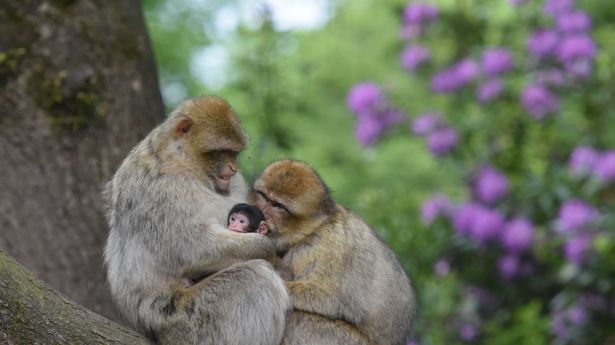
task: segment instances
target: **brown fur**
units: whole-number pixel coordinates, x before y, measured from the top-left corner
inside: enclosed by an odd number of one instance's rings
[[[304,163],[291,160],[283,160],[270,165],[255,182],[256,204],[263,212],[272,229],[272,235],[281,254],[280,269],[290,272],[291,280],[287,282],[295,312],[288,316],[283,344],[406,344],[411,332],[415,309],[414,294],[408,279],[393,253],[360,218],[333,202],[323,181],[314,170]]]
[[[157,339],[160,344],[245,344],[278,345],[282,336],[286,311],[289,307],[288,294],[283,282],[267,261],[274,253],[271,240],[257,233],[239,234],[226,229],[227,214],[234,204],[245,202],[247,190],[243,177],[238,174],[235,157],[249,141],[229,104],[217,97],[205,97],[184,102],[131,151],[106,187],[105,194],[108,205],[107,219],[110,229],[104,256],[111,293],[119,308],[135,328]],[[191,287],[189,282],[207,277]]]

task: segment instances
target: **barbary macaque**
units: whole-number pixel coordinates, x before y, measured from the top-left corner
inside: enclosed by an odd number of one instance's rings
[[[274,247],[270,238],[254,233],[237,233],[226,229],[227,214],[234,204],[245,202],[247,189],[244,179],[238,172],[236,157],[246,146],[248,139],[236,115],[227,102],[218,97],[204,97],[184,102],[131,151],[106,187],[104,194],[108,207],[107,218],[110,229],[104,255],[109,286],[117,306],[134,327],[161,344],[279,344],[283,333],[286,311],[290,307],[288,293],[284,283],[266,260],[274,255]]]
[[[415,296],[409,280],[394,254],[384,242],[356,215],[334,202],[327,187],[318,174],[305,163],[292,160],[283,160],[270,164],[255,182],[253,188],[256,204],[263,212],[269,227],[268,236],[275,240],[282,269],[288,270],[291,277],[287,283],[294,309],[288,314],[283,344],[378,344],[405,345],[411,334],[415,312]]]
[[[249,232],[262,234],[265,235],[268,229],[265,220],[264,216],[258,207],[244,203],[240,203],[235,205],[229,212],[228,219],[228,230],[234,231],[242,233]]]

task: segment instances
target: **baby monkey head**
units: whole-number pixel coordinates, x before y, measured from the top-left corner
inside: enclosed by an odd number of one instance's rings
[[[237,232],[257,232],[261,223],[265,219],[263,214],[258,207],[244,203],[234,205],[229,212],[228,219],[227,221],[229,230]]]
[[[270,164],[256,180],[253,187],[255,195],[256,204],[263,213],[270,227],[270,235],[278,240],[278,246],[285,247],[296,243],[307,237],[315,231],[325,222],[331,218],[335,212],[335,204],[330,196],[328,188],[317,173],[309,166],[303,162],[292,160],[282,160]]]
[[[228,193],[231,178],[238,172],[236,157],[244,149],[248,142],[248,138],[238,118],[228,103],[220,97],[203,97],[193,100],[189,100],[181,104],[170,116],[174,126],[174,138],[179,141],[190,161],[194,163],[196,168],[210,179],[216,191],[223,194]]]

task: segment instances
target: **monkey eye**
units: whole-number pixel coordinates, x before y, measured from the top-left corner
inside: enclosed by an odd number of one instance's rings
[[[274,201],[271,202],[272,207],[277,208],[275,209],[281,210],[287,212],[289,212],[287,208],[282,204]]]
[[[243,220],[240,220],[240,223],[243,224],[245,223],[245,220],[241,219]]]
[[[269,198],[262,192],[261,191],[257,191],[257,196],[263,199],[268,202],[269,202]]]

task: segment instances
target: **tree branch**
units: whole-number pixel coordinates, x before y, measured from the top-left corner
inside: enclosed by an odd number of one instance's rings
[[[111,321],[76,304],[54,290],[47,287],[22,266],[4,252],[0,250],[0,343],[7,344],[153,344],[150,340],[132,330]]]

